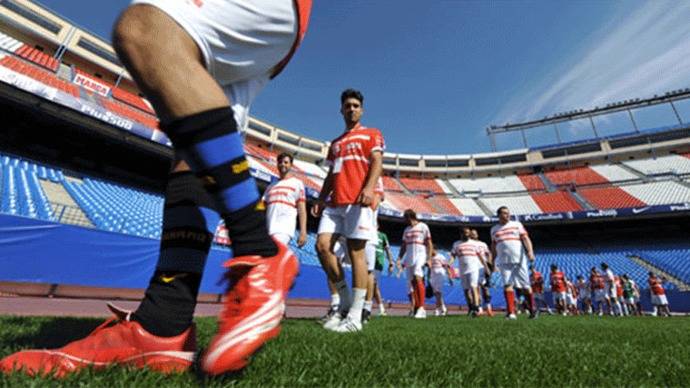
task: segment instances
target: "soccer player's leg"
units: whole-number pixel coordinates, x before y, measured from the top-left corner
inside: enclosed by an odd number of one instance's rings
[[[375,291],[376,283],[374,269],[375,271],[376,251],[376,246],[371,241],[367,241],[365,247],[365,258],[367,266],[367,283],[365,299],[362,314],[362,323],[367,323],[370,319]]]
[[[514,265],[507,263],[501,263],[498,267],[500,273],[503,281],[504,287],[504,294],[506,305],[506,318],[512,320],[517,319],[516,313],[514,285],[514,274],[517,270]]]
[[[100,368],[115,364],[143,367],[163,372],[182,371],[190,367],[196,350],[195,333],[192,321],[202,274],[216,228],[220,219],[210,198],[197,178],[185,169],[183,163],[176,163],[176,170],[169,175],[164,206],[163,231],[158,262],[143,299],[136,312],[132,314],[118,310],[113,310],[116,320],[82,339],[55,350],[36,350],[20,352],[7,358],[0,363],[2,370],[21,369],[30,374],[52,374],[59,376],[74,372],[88,366]]]

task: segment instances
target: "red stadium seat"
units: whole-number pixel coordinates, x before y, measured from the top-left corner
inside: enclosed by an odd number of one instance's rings
[[[540,177],[534,174],[517,174],[520,180],[528,191],[535,191],[544,190],[545,186]]]
[[[445,194],[445,192],[434,179],[422,178],[399,178],[400,182],[411,191],[422,192],[431,192],[437,194]]]
[[[544,193],[534,193],[530,194],[533,199],[544,213],[575,211],[583,210],[581,206],[577,202],[568,192],[562,191],[556,191],[558,192]]]
[[[645,206],[646,204],[628,193],[619,187],[612,186],[612,187],[593,188],[581,189],[577,192],[584,197],[590,204],[598,209],[604,209],[625,208]]]
[[[21,59],[8,55],[0,59],[0,64],[12,70],[32,78],[49,86],[54,87],[78,98],[79,96],[79,91],[77,86],[71,83],[58,78],[55,74],[23,61]]]
[[[58,66],[58,62],[51,57],[51,56],[25,44],[18,49],[15,53],[23,58],[28,60],[35,64],[45,68],[52,71],[56,71]]]
[[[384,189],[387,191],[392,191],[403,192],[404,190],[403,188],[398,182],[395,178],[387,176],[382,176],[383,186],[384,184]]]
[[[462,215],[462,212],[456,207],[453,204],[446,195],[438,195],[430,197],[430,201],[434,203],[437,207],[443,210],[442,214],[455,215]]]
[[[578,167],[561,170],[550,171],[545,173],[545,175],[550,181],[556,185],[568,185],[573,184],[578,186],[600,184],[604,184],[609,183],[609,181],[586,165],[585,167]]]
[[[154,110],[143,100],[143,98],[138,96],[118,87],[112,87],[112,96],[113,98],[130,105],[143,111],[150,114],[155,114]]]
[[[431,203],[425,199],[417,196],[413,196],[401,193],[393,192],[386,192],[385,195],[386,200],[390,202],[398,209],[402,211],[409,208],[418,213],[434,214],[438,214],[439,212],[435,210]]]
[[[117,114],[138,122],[150,128],[158,128],[159,121],[155,116],[149,115],[133,108],[128,105],[119,102],[115,100],[109,99],[101,96],[99,99],[102,105],[107,109]]]

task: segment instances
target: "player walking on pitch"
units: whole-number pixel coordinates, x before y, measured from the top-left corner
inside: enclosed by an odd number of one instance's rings
[[[52,374],[61,376],[90,366],[98,369],[119,363],[166,372],[186,370],[192,364],[196,347],[193,314],[204,265],[218,221],[223,218],[232,242],[235,258],[226,263],[229,284],[217,333],[200,359],[201,370],[212,375],[239,370],[245,366],[249,357],[269,339],[279,335],[285,298],[298,269],[298,260],[283,243],[273,240],[266,231],[266,216],[255,181],[250,175],[240,133],[247,125],[250,104],[263,87],[284,68],[305,34],[312,0],[255,0],[250,8],[241,0],[184,1],[180,0],[136,0],[122,14],[114,27],[113,44],[124,65],[152,104],[161,121],[160,128],[171,139],[177,160],[169,177],[165,197],[163,230],[159,260],[143,301],[134,313],[112,308],[115,317],[86,337],[55,350],[39,350],[19,352],[0,361],[0,367],[4,372],[18,367],[31,374]]]
[[[268,233],[275,239],[286,245],[293,239],[296,227],[296,218],[299,218],[299,236],[296,244],[301,248],[306,243],[307,233],[307,222],[306,199],[304,184],[297,178],[289,176],[294,160],[291,154],[281,153],[277,158],[277,168],[280,175],[279,180],[270,184],[264,192],[263,200],[267,208],[267,223]]]
[[[335,285],[340,297],[340,312],[330,317],[323,325],[326,329],[338,332],[354,332],[362,330],[361,316],[365,298],[368,278],[365,250],[366,242],[377,240],[376,221],[377,194],[376,188],[382,169],[383,152],[385,147],[383,137],[378,129],[365,127],[360,122],[363,112],[364,97],[358,90],[348,89],[341,94],[341,111],[345,124],[345,131],[331,143],[327,158],[330,168],[317,201],[312,208],[312,215],[320,218],[317,242],[317,249],[323,267],[330,279]],[[353,284],[352,299],[333,252],[333,247],[339,234],[347,239],[347,251],[352,262]]]
[[[424,307],[425,299],[424,273],[423,268],[426,263],[428,258],[433,250],[433,245],[429,228],[426,224],[418,220],[415,212],[411,208],[404,211],[404,217],[409,226],[404,229],[403,236],[403,244],[400,250],[397,260],[397,266],[400,267],[402,262],[407,272],[407,278],[412,290],[413,317],[421,319],[426,318],[426,312]]]
[[[480,272],[483,267],[485,273],[489,271],[486,263],[484,260],[484,250],[483,246],[471,238],[472,234],[470,228],[465,227],[461,229],[461,240],[454,242],[451,252],[452,257],[458,260],[461,280],[462,285],[468,305],[469,314],[475,318],[479,313],[480,298],[479,291],[479,282]]]
[[[531,289],[528,270],[528,262],[534,262],[534,256],[532,243],[523,225],[519,221],[510,221],[510,212],[507,206],[500,206],[497,212],[500,223],[491,228],[491,235],[492,241],[491,250],[503,280],[505,298],[507,305],[507,319],[516,319],[515,296],[514,289],[518,288],[522,290],[527,300],[531,318],[535,317],[535,308],[534,297]]]

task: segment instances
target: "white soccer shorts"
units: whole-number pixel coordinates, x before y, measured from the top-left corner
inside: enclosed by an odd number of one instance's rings
[[[376,258],[376,245],[377,244],[370,240],[365,244],[365,256],[367,264],[367,269],[369,273],[373,272],[375,268]]]
[[[291,236],[287,234],[283,233],[275,233],[270,236],[287,246],[289,243],[291,239]]]
[[[595,289],[594,292],[594,301],[597,302],[604,302],[606,299],[606,291],[603,289]]]
[[[440,293],[443,291],[443,287],[445,282],[445,271],[441,270],[442,271],[432,271],[431,274],[430,279],[430,283],[435,293]]]
[[[651,303],[656,306],[662,305],[668,305],[668,301],[666,296],[665,294],[663,295],[652,295],[651,298]]]
[[[469,271],[471,272],[463,273],[460,275],[463,288],[463,289],[467,290],[478,287],[479,281],[479,271]]]
[[[511,285],[516,288],[531,288],[531,283],[529,278],[529,274],[526,260],[519,263],[498,263],[498,268],[505,286]]]
[[[353,239],[377,241],[378,237],[376,227],[376,212],[369,207],[363,207],[359,205],[345,205],[347,206],[330,207],[326,207],[323,212],[319,223],[318,234],[339,234],[347,238]]]
[[[608,297],[613,299],[617,299],[617,289],[616,285],[609,285],[611,286],[607,286],[607,290],[606,292]]]
[[[566,292],[552,292],[553,302],[556,303],[560,300],[561,300],[564,302],[566,302],[566,296],[567,298]]]
[[[164,12],[186,31],[199,48],[208,71],[216,80],[230,99],[238,127],[243,129],[247,127],[250,104],[268,82],[274,69],[289,53],[297,36],[298,21],[292,0],[252,0],[249,5],[244,1],[232,1],[206,0],[202,2],[183,0],[134,0],[131,5],[144,4],[153,6]],[[157,59],[165,62],[166,57]]]

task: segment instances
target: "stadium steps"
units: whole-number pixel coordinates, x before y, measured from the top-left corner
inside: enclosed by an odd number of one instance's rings
[[[39,183],[46,195],[54,210],[54,213],[59,222],[69,224],[87,227],[95,227],[95,225],[91,222],[83,211],[65,189],[61,183],[57,183],[42,179],[39,179]]]
[[[489,216],[493,216],[494,215],[494,211],[490,210],[477,196],[476,198],[472,198],[473,200],[477,205],[485,214]]]
[[[70,82],[72,81],[72,70],[69,66],[62,63],[61,62],[56,72],[56,75],[61,79]]]
[[[684,282],[672,274],[663,270],[660,268],[649,262],[642,257],[637,255],[629,255],[628,258],[632,261],[645,268],[646,270],[654,272],[664,277],[671,283],[675,285],[679,290],[684,291],[690,291],[690,284]]]
[[[624,163],[620,163],[616,165],[627,171],[635,175],[645,182],[649,181],[649,178],[643,173],[629,166]]]
[[[556,186],[549,180],[543,172],[534,173],[536,174],[543,183],[545,187],[548,192],[552,192],[557,190]]]
[[[460,193],[458,189],[449,182],[448,180],[444,179],[439,179],[442,183],[452,194],[452,196],[457,197],[462,197],[462,193]]]
[[[596,208],[590,204],[586,199],[577,192],[575,191],[570,192],[570,193],[573,198],[583,209],[588,210],[593,210]]]

